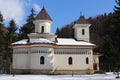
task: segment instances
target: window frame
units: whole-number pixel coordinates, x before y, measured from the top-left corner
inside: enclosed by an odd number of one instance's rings
[[[40,59],[40,64],[44,65],[45,64],[45,60],[44,56],[41,56]]]
[[[42,26],[41,29],[41,33],[44,33],[44,26]]]
[[[69,57],[68,60],[68,64],[71,65],[73,64],[73,60],[72,57]]]
[[[90,58],[86,57],[86,64],[89,64],[89,59]]]
[[[85,35],[85,29],[82,29],[82,35]]]

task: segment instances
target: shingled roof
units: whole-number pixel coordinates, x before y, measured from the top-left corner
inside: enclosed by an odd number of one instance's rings
[[[48,14],[44,7],[43,7],[39,13],[36,17],[35,20],[39,19],[44,20],[48,20],[52,21],[52,20]]]
[[[80,16],[78,20],[75,22],[78,24],[89,24],[89,22],[85,20],[84,16]]]

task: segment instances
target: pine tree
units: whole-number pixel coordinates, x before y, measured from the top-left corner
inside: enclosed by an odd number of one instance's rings
[[[60,31],[58,27],[56,30],[55,36],[56,34],[59,39],[60,37]]]
[[[0,55],[3,55],[4,51],[4,45],[5,41],[4,38],[4,27],[3,20],[4,22],[3,17],[0,11]]]
[[[104,55],[102,58],[102,63],[104,63],[104,65],[102,67],[104,66],[106,70],[107,71],[111,71],[115,68],[112,68],[116,66],[114,66],[115,64],[115,60],[114,62],[115,58],[113,55],[115,54],[113,54],[115,51],[114,46],[113,46],[111,37],[108,35],[107,34],[104,38],[104,41],[102,47],[101,45],[102,49],[103,52],[101,52],[105,54]],[[113,66],[113,64],[114,64],[114,65]],[[109,67],[109,68],[108,69],[108,67]]]
[[[35,28],[35,26],[33,22],[35,18],[34,9],[32,7],[30,16],[28,16],[27,23],[27,24],[30,28],[30,32],[34,32]]]
[[[116,2],[117,6],[116,4],[114,8],[114,12],[113,25],[109,28],[111,28],[111,33],[110,33],[113,43],[114,47],[116,50],[114,53],[114,55],[116,59],[116,62],[119,66],[120,64],[120,53],[119,55],[120,49],[120,44],[119,46],[120,40],[120,0],[116,0]]]
[[[12,51],[8,46],[12,43],[18,40],[18,36],[16,32],[17,28],[15,21],[12,19],[11,21],[10,19],[9,26],[7,28],[8,31],[5,37],[6,43],[3,45],[5,46],[4,57],[6,61],[5,65],[6,67],[5,66],[5,71],[8,73],[10,73],[10,68],[12,57]]]
[[[104,27],[105,31],[104,42],[102,46],[102,50],[104,55],[102,58],[102,62],[106,63],[105,64],[104,67],[105,67],[107,71],[109,65],[110,67],[111,68],[109,69],[114,70],[116,66],[120,65],[120,53],[119,55],[120,49],[120,44],[119,46],[120,40],[120,0],[116,0],[116,4],[114,8],[114,13],[111,13],[106,17],[107,21],[103,23],[106,27]],[[106,64],[106,68],[105,66]]]
[[[17,41],[18,36],[16,32],[17,28],[17,26],[14,20],[13,19],[9,22],[9,26],[7,28],[8,32],[7,37],[8,45],[16,41]]]
[[[33,22],[34,18],[35,19],[34,15],[35,16],[33,8],[31,10],[31,14],[29,15],[27,19],[27,23],[22,26],[20,30],[20,39],[24,39],[28,38],[27,34],[34,32],[35,28],[35,26]]]
[[[119,46],[120,40],[120,0],[116,0],[117,5],[115,5],[114,9],[114,13],[113,14],[109,14],[108,17],[107,24],[105,25],[109,27],[106,28],[107,35],[104,40],[103,47],[102,45],[103,48],[104,57],[103,55],[103,61],[106,65],[107,67],[106,68],[107,70],[109,65],[111,69],[114,70],[116,66],[119,66],[120,64],[120,53],[119,55],[120,49],[120,44]]]
[[[118,5],[115,5],[114,10],[116,13],[120,14],[120,0],[116,0],[116,4]]]
[[[0,12],[0,56],[3,56],[1,57],[0,58],[3,60],[0,61],[0,65],[1,67],[0,68],[3,69],[4,72],[5,70],[6,57],[5,52],[6,54],[6,45],[8,47],[6,44],[6,39],[5,38],[7,34],[8,31],[5,27],[3,23],[4,20],[2,14]],[[2,64],[1,65],[1,63],[2,63]]]

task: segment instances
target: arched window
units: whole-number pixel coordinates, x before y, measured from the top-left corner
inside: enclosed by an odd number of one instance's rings
[[[44,64],[44,57],[42,55],[40,58],[40,64]]]
[[[44,33],[44,26],[41,27],[41,32]]]
[[[89,59],[90,58],[86,57],[86,64],[89,64]]]
[[[69,57],[68,60],[68,64],[71,65],[72,65],[72,57]]]
[[[86,30],[82,29],[82,35],[85,35],[85,31]]]

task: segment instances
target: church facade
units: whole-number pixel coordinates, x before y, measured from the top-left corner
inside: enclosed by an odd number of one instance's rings
[[[89,28],[91,24],[90,24],[85,20],[84,16],[80,16],[76,23],[73,27],[74,31],[74,38],[57,38],[57,35],[51,34],[51,25],[53,21],[52,20],[45,9],[46,8],[42,8],[42,9],[36,17],[34,21],[35,27],[35,33],[32,33],[28,34],[29,39],[25,39],[15,42],[10,45],[13,50],[12,74],[13,73],[31,73],[50,74],[81,74],[94,73],[94,71],[99,71],[99,55],[93,53],[93,49],[97,47],[95,44],[90,43],[89,38]]]

